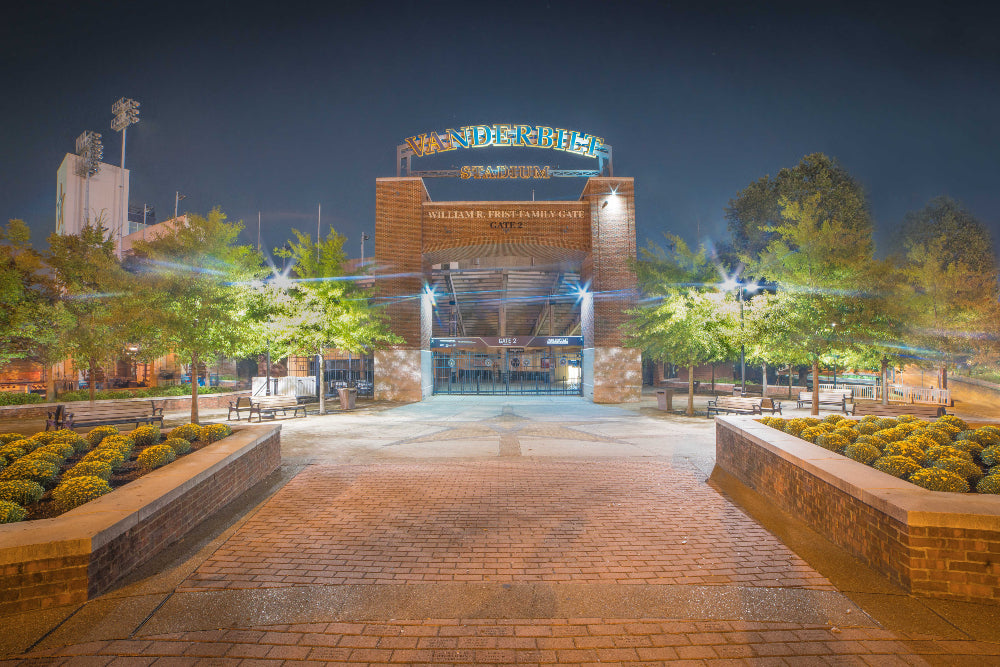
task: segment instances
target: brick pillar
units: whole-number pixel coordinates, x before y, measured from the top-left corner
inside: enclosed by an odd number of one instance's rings
[[[589,179],[580,198],[590,204],[591,238],[591,254],[582,269],[584,280],[589,280],[594,297],[592,327],[585,327],[585,348],[591,348],[592,352],[585,351],[585,357],[592,355],[593,401],[600,403],[614,403],[638,401],[641,395],[642,375],[640,350],[623,347],[621,327],[627,319],[626,311],[637,303],[637,278],[628,263],[636,258],[636,236],[633,178],[594,177]],[[592,329],[592,338],[587,339],[588,329]]]
[[[375,263],[376,267],[376,296],[380,303],[385,303],[391,330],[405,341],[393,349],[376,351],[374,355],[375,400],[421,401],[421,295],[424,283],[422,253],[422,203],[429,200],[422,178],[376,178]]]

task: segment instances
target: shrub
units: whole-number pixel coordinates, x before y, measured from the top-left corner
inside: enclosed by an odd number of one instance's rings
[[[966,439],[962,440],[957,440],[952,443],[952,446],[967,452],[975,458],[978,458],[983,450],[983,446],[971,439]]]
[[[966,493],[970,490],[968,482],[960,476],[952,472],[939,468],[924,468],[915,472],[909,477],[909,481],[923,488],[934,491]]]
[[[836,452],[839,452],[852,443],[846,438],[836,433],[824,433],[817,437],[815,443],[825,449]]]
[[[143,448],[158,444],[160,439],[160,430],[158,426],[152,425],[145,425],[137,428],[130,434],[136,446]]]
[[[967,423],[963,420],[954,415],[943,415],[938,417],[935,423],[946,423],[956,428],[960,431],[965,431],[968,427]]]
[[[981,478],[976,485],[976,490],[978,493],[989,494],[1000,494],[1000,475],[989,475]]]
[[[907,414],[896,417],[897,421],[900,425],[921,422],[918,418],[912,415]]]
[[[874,468],[898,478],[904,479],[921,468],[920,464],[907,456],[897,455],[887,455],[875,460],[872,464]]]
[[[931,429],[941,430],[949,435],[949,439],[952,439],[963,430],[954,425],[947,422],[937,421],[930,424],[928,428]]]
[[[827,423],[834,424],[845,419],[846,418],[842,415],[834,413],[829,415],[825,417],[822,421]]]
[[[0,501],[0,524],[11,523],[22,521],[26,515],[26,510],[15,503],[8,501]]]
[[[929,448],[926,453],[926,459],[929,461],[936,461],[943,458],[960,458],[972,462],[972,455],[965,451],[949,445],[940,445]]]
[[[94,460],[82,461],[63,473],[62,478],[64,480],[74,477],[85,476],[95,476],[105,480],[110,479],[113,471],[112,465],[106,462]]]
[[[60,468],[65,461],[65,457],[56,451],[47,450],[44,448],[40,448],[28,454],[27,454],[18,461],[43,461],[50,462]]]
[[[137,461],[146,468],[153,469],[160,467],[169,463],[176,459],[176,454],[173,448],[168,445],[163,444],[149,447],[143,450],[137,457]]]
[[[192,447],[190,442],[181,438],[168,438],[163,444],[171,447],[178,456],[186,454],[191,451]]]
[[[907,437],[905,440],[919,446],[924,451],[939,445],[937,442],[928,436],[915,432]]]
[[[881,451],[885,450],[888,445],[889,444],[877,435],[859,435],[854,444],[868,443],[874,446]]]
[[[37,482],[25,479],[0,481],[0,500],[16,503],[23,506],[29,505],[38,502],[44,494],[44,488]]]
[[[112,468],[116,468],[124,462],[125,458],[121,451],[115,448],[110,447],[108,448],[94,449],[83,457],[81,461],[99,461],[104,462],[112,466]]]
[[[232,428],[227,424],[211,424],[201,428],[198,439],[204,442],[209,443],[215,442],[224,438],[232,434]]]
[[[950,445],[952,441],[952,435],[944,430],[935,428],[927,428],[921,430],[920,434],[924,436],[932,439],[939,445]]]
[[[923,428],[922,424],[918,421],[909,421],[900,423],[896,428],[902,429],[904,432],[909,433],[919,430]]]
[[[1000,438],[1000,427],[992,425],[986,425],[977,429],[978,432],[989,433],[994,435]]]
[[[104,426],[98,426],[89,431],[86,436],[92,448],[98,446],[104,438],[111,435],[116,435],[119,433],[119,429],[115,426],[111,425],[106,425]]]
[[[815,417],[806,417],[802,419],[806,422],[807,426],[818,426],[823,421]]]
[[[853,443],[859,437],[859,433],[852,428],[844,427],[837,427],[833,433],[847,439],[849,443]]]
[[[58,475],[59,466],[48,461],[39,459],[32,460],[22,457],[5,468],[0,474],[0,480],[31,480],[43,485],[53,480]]]
[[[4,433],[0,435],[0,445],[5,445],[13,442],[18,440],[25,439],[26,436],[18,433]]]
[[[42,443],[32,437],[33,438],[25,438],[12,442],[11,444],[23,450],[27,453],[30,453],[42,445]]]
[[[885,455],[889,457],[898,456],[906,457],[918,463],[922,463],[925,460],[926,456],[923,448],[908,439],[890,443],[883,449]]]
[[[943,458],[936,461],[932,467],[943,469],[954,473],[967,480],[977,479],[983,476],[983,471],[978,465],[964,459],[948,458]]]
[[[0,445],[0,458],[4,458],[8,461],[13,461],[25,455],[27,451],[13,443],[7,443],[9,444]]]
[[[45,397],[39,394],[16,392],[6,392],[0,392],[0,405],[23,405],[28,404],[41,403],[45,401]]]
[[[853,460],[863,463],[867,465],[871,463],[882,456],[882,452],[872,444],[868,443],[858,443],[856,442],[846,447],[844,454]]]
[[[973,438],[976,442],[986,447],[997,445],[1000,445],[1000,435],[987,426],[976,429]]]
[[[802,430],[798,437],[809,442],[816,442],[817,437],[825,434],[824,430],[816,426],[811,426]]]
[[[877,426],[873,422],[869,421],[868,422],[861,420],[863,421],[858,422],[854,430],[858,433],[862,435],[869,435],[873,434],[877,432]]]
[[[995,445],[993,446],[989,446],[983,449],[980,455],[981,460],[987,465],[991,466],[1000,464],[1000,445]]]
[[[174,428],[170,433],[169,438],[181,438],[190,442],[197,440],[201,430],[201,427],[196,424],[189,424],[191,423]]]
[[[43,451],[57,453],[64,459],[71,457],[76,453],[73,445],[69,443],[60,441],[56,441],[35,450],[35,453]]]
[[[898,420],[894,418],[888,417],[881,417],[877,419],[876,424],[879,430],[883,430],[893,428],[899,424]]]
[[[904,439],[908,434],[904,429],[896,427],[893,427],[879,430],[876,434],[886,442],[892,442]]]
[[[118,450],[122,454],[123,460],[127,460],[131,455],[135,444],[132,438],[127,435],[114,435],[105,438],[98,447],[100,449],[106,449],[110,448]]]
[[[79,476],[62,481],[52,492],[52,496],[58,507],[67,511],[72,509],[112,491],[107,482],[99,477],[95,476]]]

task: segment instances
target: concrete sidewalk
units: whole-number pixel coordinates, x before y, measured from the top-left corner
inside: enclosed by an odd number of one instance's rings
[[[714,474],[714,421],[662,414],[649,394],[638,405],[603,406],[565,397],[436,397],[424,403],[282,420],[283,467],[279,472],[110,592],[83,605],[4,619],[3,654],[20,660],[104,664],[124,660],[143,664],[299,660],[361,664],[663,663],[838,664],[1000,664],[1000,616],[996,607],[914,598],[720,473]]]

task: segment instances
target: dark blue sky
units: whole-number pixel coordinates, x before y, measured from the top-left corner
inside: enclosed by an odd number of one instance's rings
[[[2,98],[0,216],[28,220],[38,243],[55,228],[55,170],[79,133],[89,128],[104,133],[106,161],[118,163],[120,137],[109,129],[111,103],[124,95],[141,101],[141,122],[129,130],[127,165],[132,171],[131,204],[154,204],[160,220],[172,213],[174,190],[188,195],[180,209],[203,213],[216,204],[246,224],[255,240],[257,211],[262,211],[264,240],[279,246],[294,227],[315,232],[317,202],[323,205],[323,223],[347,235],[354,255],[361,231],[374,232],[374,178],[394,175],[395,146],[414,133],[480,123],[519,123],[558,126],[598,134],[614,147],[615,175],[635,177],[640,238],[658,237],[661,231],[713,238],[725,236],[724,205],[745,185],[819,150],[835,157],[867,187],[882,246],[890,242],[903,214],[944,193],[963,202],[1000,237],[1000,103],[1000,21],[988,3],[597,3],[577,2],[244,4],[107,2],[67,4],[41,1],[10,9],[0,29]],[[433,199],[531,199],[576,199],[583,187],[582,179],[486,184],[444,179],[427,182]],[[554,152],[495,149],[489,154],[455,156],[461,163],[584,165]]]

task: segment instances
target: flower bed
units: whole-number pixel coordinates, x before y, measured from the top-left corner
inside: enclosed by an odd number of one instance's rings
[[[934,421],[924,421],[911,416],[889,417],[867,416],[858,421],[834,414],[823,419],[764,417],[758,421],[891,475],[932,491],[1000,493],[1000,428],[990,425],[972,429],[961,418],[947,414]]]
[[[72,430],[46,431],[27,436],[16,433],[0,434],[0,504],[0,523],[11,523],[23,520],[50,518],[70,510],[139,478],[143,475],[231,434],[232,430],[226,423],[203,426],[190,424],[174,428],[167,437],[155,426],[142,426],[127,434],[120,434],[117,426],[97,426],[84,437]]]
[[[907,591],[929,597],[996,603],[1000,598],[1000,497],[991,494],[930,491],[792,435],[769,427],[749,417],[716,417],[716,466],[772,503],[868,564]]]
[[[280,465],[280,424],[241,426],[230,436],[201,448],[124,486],[53,518],[0,525],[0,616],[81,602],[108,589],[114,582],[188,532],[199,523],[267,477]]]

